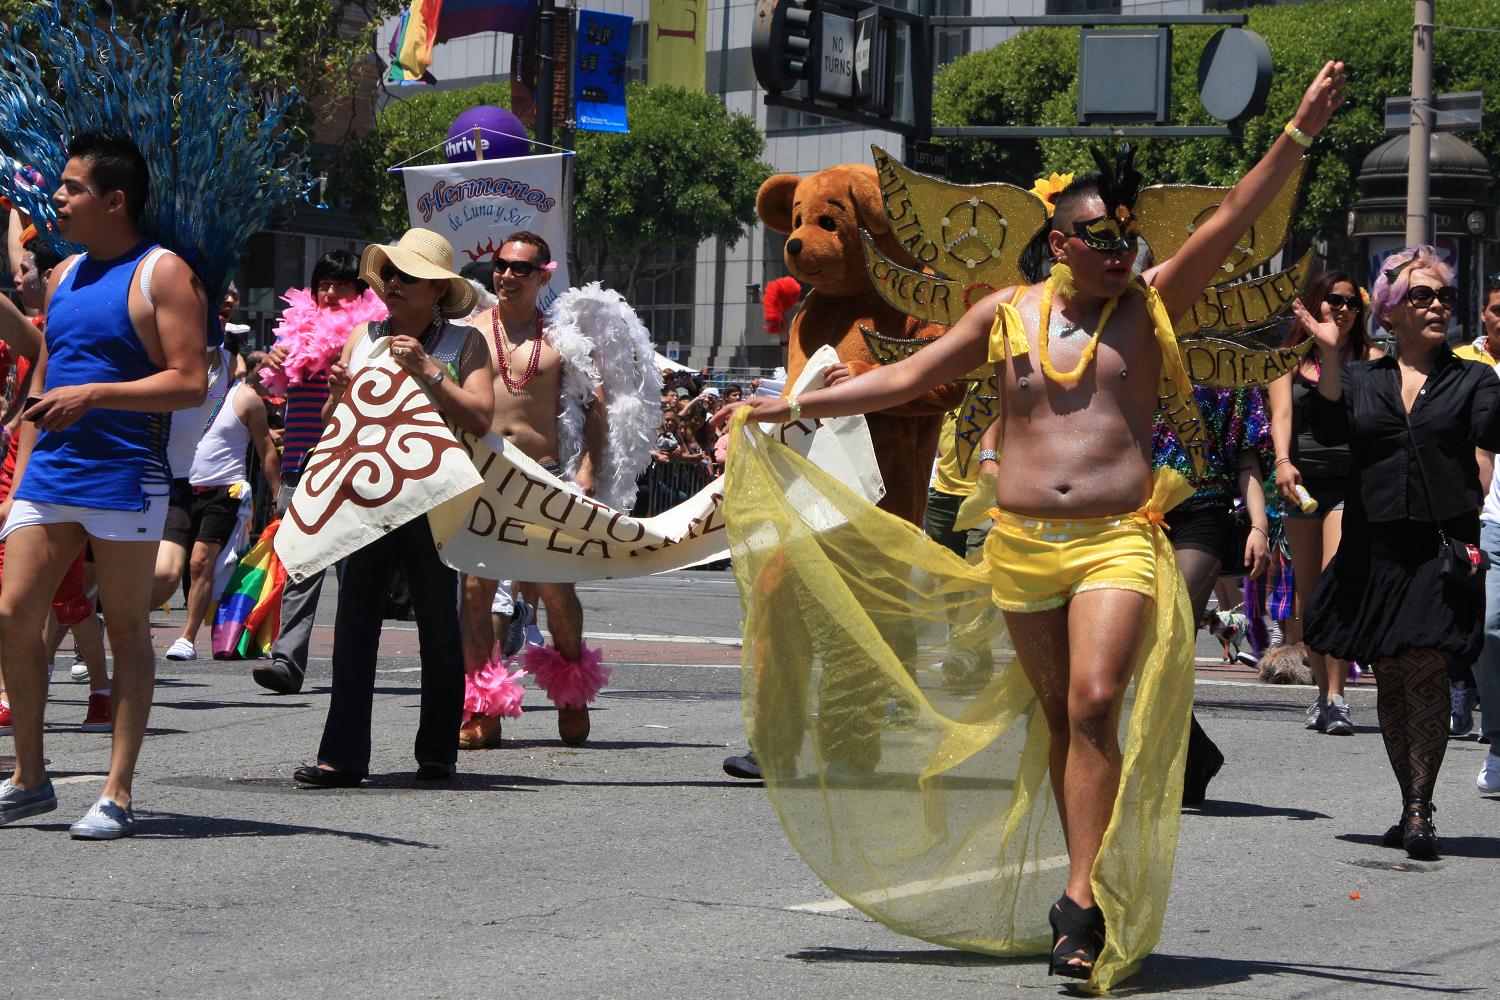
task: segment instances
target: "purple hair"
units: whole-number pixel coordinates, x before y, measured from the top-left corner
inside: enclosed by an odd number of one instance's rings
[[[1389,327],[1388,318],[1393,310],[1403,301],[1409,288],[1411,275],[1416,271],[1427,271],[1445,285],[1451,285],[1454,276],[1452,268],[1440,258],[1436,249],[1429,244],[1400,250],[1386,258],[1374,283],[1371,294],[1374,317],[1384,326]]]

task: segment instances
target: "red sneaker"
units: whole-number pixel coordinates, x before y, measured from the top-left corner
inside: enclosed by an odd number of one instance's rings
[[[103,693],[90,693],[86,716],[80,727],[80,732],[91,733],[109,733],[113,730],[111,695]]]
[[[0,703],[0,736],[7,736],[12,734],[12,717],[10,708],[7,704]]]

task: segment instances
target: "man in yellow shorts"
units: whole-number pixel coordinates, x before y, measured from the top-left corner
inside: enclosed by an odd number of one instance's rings
[[[882,410],[917,397],[932,386],[963,377],[988,362],[996,364],[1004,418],[996,494],[998,524],[985,543],[996,603],[1003,610],[1020,665],[1038,696],[1050,735],[1050,773],[1069,852],[1066,891],[1050,914],[1053,931],[1052,972],[1090,979],[1108,931],[1090,876],[1114,808],[1123,764],[1117,722],[1152,610],[1159,563],[1163,490],[1153,492],[1152,433],[1164,365],[1173,385],[1167,405],[1196,413],[1172,330],[1172,319],[1186,314],[1240,238],[1291,177],[1305,150],[1343,100],[1344,64],[1331,61],[1319,72],[1281,136],[1173,257],[1136,278],[1132,275],[1137,245],[1130,213],[1140,178],[1126,160],[1113,170],[1078,178],[1058,195],[1048,239],[1055,269],[1043,285],[1002,290],[978,302],[945,336],[902,362],[795,397],[746,400],[755,421],[784,422]],[[1160,734],[1165,739],[1186,738],[1186,707],[1179,732]],[[733,407],[725,407],[715,419],[725,424]]]

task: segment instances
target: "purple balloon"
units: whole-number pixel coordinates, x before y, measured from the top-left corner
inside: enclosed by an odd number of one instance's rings
[[[474,147],[474,129],[478,128],[483,160],[529,156],[530,145],[524,125],[512,112],[501,107],[484,105],[472,108],[460,114],[453,122],[448,131],[444,151],[448,162],[467,162],[477,160]]]

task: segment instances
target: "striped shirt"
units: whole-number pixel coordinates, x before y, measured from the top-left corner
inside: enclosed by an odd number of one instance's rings
[[[288,477],[300,474],[301,465],[307,454],[319,441],[324,427],[322,409],[329,396],[327,374],[306,379],[302,385],[288,387],[286,396],[282,464],[282,476]]]

